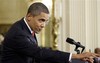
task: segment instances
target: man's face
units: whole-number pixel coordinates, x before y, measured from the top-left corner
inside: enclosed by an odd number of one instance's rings
[[[30,27],[35,33],[39,33],[42,29],[43,28],[44,28],[47,23],[49,18],[49,14],[47,14],[43,12],[41,12],[40,15],[34,16],[33,17],[30,13],[27,17],[28,18],[26,18],[28,23]]]

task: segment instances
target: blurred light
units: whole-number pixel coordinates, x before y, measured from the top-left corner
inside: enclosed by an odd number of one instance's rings
[[[42,4],[43,3],[47,6],[50,11],[52,7],[52,0],[42,0]]]

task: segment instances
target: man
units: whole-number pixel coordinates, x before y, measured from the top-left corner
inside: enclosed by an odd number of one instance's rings
[[[94,52],[100,55],[100,48],[98,47],[99,48],[95,48]]]
[[[12,26],[7,33],[3,42],[2,58],[2,63],[32,63],[43,62],[47,63],[45,62],[54,63],[68,63],[70,59],[70,58],[74,58],[79,59],[88,58],[88,59],[85,60],[88,60],[89,58],[90,56],[94,56],[90,53],[77,54],[72,54],[71,56],[71,54],[67,52],[57,51],[59,50],[54,51],[50,49],[42,48],[37,45],[37,41],[35,33],[39,33],[45,26],[48,21],[49,17],[49,12],[46,6],[43,4],[39,2],[35,2],[37,3],[34,3],[29,7],[26,17],[25,17],[18,21],[14,24]]]

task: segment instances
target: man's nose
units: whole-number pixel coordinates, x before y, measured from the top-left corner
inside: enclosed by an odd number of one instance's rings
[[[44,28],[46,24],[44,21],[41,25],[41,28]]]

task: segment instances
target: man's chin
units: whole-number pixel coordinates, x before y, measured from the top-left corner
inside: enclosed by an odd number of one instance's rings
[[[36,34],[39,34],[40,32],[41,31],[37,31]]]

